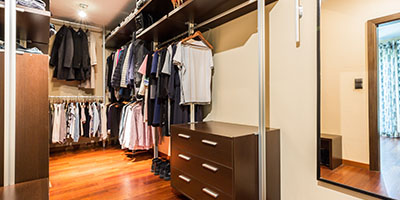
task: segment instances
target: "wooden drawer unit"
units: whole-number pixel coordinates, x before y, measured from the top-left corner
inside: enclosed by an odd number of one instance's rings
[[[222,164],[228,167],[232,167],[232,139],[220,136],[203,133],[204,134],[198,134],[194,131],[190,130],[184,130],[184,129],[172,133],[174,138],[176,138],[174,142],[177,147],[185,151],[208,159]]]
[[[227,200],[231,199],[231,197],[220,190],[212,186],[205,184],[198,180],[194,177],[186,173],[176,169],[177,168],[172,168],[171,171],[171,178],[172,176],[171,184],[178,188],[181,193],[191,198],[192,199],[211,200],[215,199],[222,200]]]
[[[190,198],[195,199],[258,199],[258,144],[257,127],[217,122],[202,122],[204,123],[173,125],[171,127],[171,165],[172,169],[171,174],[172,179],[171,184],[173,188]],[[279,130],[272,130],[268,129],[266,132],[267,136],[267,182],[271,185],[267,187],[268,199],[280,199],[280,142]]]
[[[179,169],[183,172],[190,173],[194,175],[201,181],[207,184],[213,185],[219,189],[224,191],[230,194],[233,192],[232,189],[233,188],[232,183],[233,176],[232,169],[211,161],[208,161],[181,150],[177,148],[172,153],[171,157],[171,161],[177,169]]]

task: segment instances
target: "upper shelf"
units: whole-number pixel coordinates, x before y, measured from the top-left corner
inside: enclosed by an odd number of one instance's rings
[[[187,22],[193,22],[197,25],[201,25],[199,30],[204,31],[213,28],[229,21],[257,9],[257,1],[241,0],[187,0],[184,4],[166,14],[152,25],[144,30],[138,35],[135,37],[148,41],[155,41],[162,42],[181,34],[188,30]],[[135,29],[134,28],[127,32],[118,31],[113,37],[106,38],[106,48],[115,49],[128,42],[131,38],[132,33]],[[276,0],[267,0],[266,5],[273,2]],[[165,1],[163,0],[152,0],[155,1]]]
[[[127,20],[123,22],[117,27],[107,36],[106,41],[106,48],[118,48],[125,44],[132,39],[132,34],[136,29],[135,17],[142,13],[146,13],[150,14],[154,16],[160,16],[157,18],[160,18],[168,13],[172,9],[172,5],[170,1],[166,0],[148,0],[136,13],[132,13]]]
[[[17,22],[17,39],[29,41],[27,42],[29,43],[33,42],[47,44],[49,41],[49,26],[51,13],[49,11],[45,11],[37,9],[30,8],[17,5],[17,14],[16,18]],[[4,2],[0,2],[0,39],[4,39],[4,29],[5,23],[4,25],[5,7]]]

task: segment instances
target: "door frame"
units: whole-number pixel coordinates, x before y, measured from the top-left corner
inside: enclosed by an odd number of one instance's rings
[[[370,170],[375,171],[380,171],[380,138],[378,126],[378,87],[378,49],[377,45],[378,41],[377,36],[377,27],[381,24],[390,22],[400,20],[400,13],[390,15],[370,20],[367,23],[367,41],[368,56],[368,84],[369,118],[369,150]]]

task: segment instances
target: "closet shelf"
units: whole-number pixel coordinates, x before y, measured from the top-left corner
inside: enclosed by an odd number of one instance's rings
[[[17,15],[21,13],[25,13],[25,12],[27,13],[41,15],[50,17],[51,15],[52,14],[48,11],[36,9],[23,6],[19,5],[16,5],[16,7]],[[3,11],[5,7],[5,3],[4,2],[0,2],[0,9],[3,9]]]
[[[126,43],[132,39],[132,34],[136,29],[135,17],[142,13],[146,13],[158,15],[162,16],[169,12],[172,8],[171,2],[166,0],[149,0],[136,12],[127,17],[124,21],[109,34],[106,39],[106,48],[118,48]]]
[[[142,31],[136,38],[142,39],[148,41],[155,41],[162,42],[172,38],[177,35],[183,33],[188,30],[187,22],[193,22],[197,25],[202,25],[197,30],[204,31],[213,28],[257,9],[257,1],[247,0],[187,0],[184,4],[168,13],[149,27]],[[106,43],[106,48],[115,49],[119,48],[122,45],[127,43],[131,38],[132,33],[135,29],[134,28],[127,31],[119,31],[115,33],[115,37],[109,37]],[[275,1],[276,0],[267,0],[266,5]]]
[[[48,44],[49,40],[49,27],[51,12],[47,11],[40,10],[17,5],[17,14],[16,18],[17,22],[17,39],[23,40],[27,40],[29,43],[33,43]],[[4,21],[5,11],[5,6],[4,2],[0,2],[0,18],[0,39],[4,40],[4,29],[5,25]]]

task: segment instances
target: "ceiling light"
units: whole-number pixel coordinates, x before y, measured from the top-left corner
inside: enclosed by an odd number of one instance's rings
[[[86,12],[85,12],[82,10],[81,9],[78,13],[78,14],[80,17],[81,18],[85,18],[87,16]]]
[[[78,12],[78,16],[79,14],[80,18],[85,18],[87,15],[85,11],[84,10],[89,7],[87,6],[89,5],[81,3],[79,4],[80,10]]]

